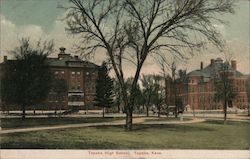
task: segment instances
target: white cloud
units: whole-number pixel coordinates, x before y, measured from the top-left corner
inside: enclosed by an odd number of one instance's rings
[[[45,34],[41,27],[42,26],[32,25],[26,25],[28,26],[21,27],[18,31],[18,37],[22,38],[23,37],[30,37],[31,39],[36,41],[40,39],[39,38],[43,37],[44,35],[45,37]]]
[[[18,27],[12,22],[10,20],[6,19],[4,15],[0,15],[1,17],[0,21],[1,29],[1,36],[0,34],[1,40],[1,45],[0,50],[1,54],[5,54],[6,55],[8,51],[13,50],[17,45],[18,47],[19,40],[23,37],[30,37],[32,41],[33,40],[37,40],[43,36],[44,36],[44,32],[40,26],[34,25],[29,25]]]
[[[4,15],[0,14],[0,17],[1,27],[13,28],[11,29],[15,28],[15,24],[10,21],[6,19]]]
[[[4,15],[0,14],[0,26],[1,30],[0,39],[1,40],[0,45],[0,62],[2,62],[3,58],[4,55],[8,55],[7,51],[11,49],[10,45],[11,46],[16,44],[16,40],[14,39],[17,39],[16,30],[16,25],[7,19],[6,19]]]
[[[65,47],[67,52],[72,53],[73,49],[72,50],[73,44],[77,42],[77,38],[74,37],[66,33],[65,29],[66,25],[65,22],[64,22],[60,20],[56,20],[53,25],[53,29],[48,33],[48,35],[47,39],[54,40],[55,44],[55,49],[57,49],[62,46]],[[56,51],[55,53],[57,53]]]
[[[72,47],[73,43],[75,42],[74,38],[68,36],[65,31],[65,25],[63,22],[59,21],[55,21],[53,25],[53,29],[48,33],[47,33],[43,30],[41,26],[32,24],[28,24],[23,26],[18,26],[6,18],[4,15],[0,14],[0,18],[1,32],[0,37],[1,41],[0,46],[0,62],[4,61],[3,60],[3,56],[6,55],[11,58],[11,56],[8,52],[12,50],[19,45],[19,40],[22,38],[30,38],[31,43],[40,40],[54,40],[56,52],[57,53],[59,47],[63,46],[67,48],[67,49]],[[70,51],[70,49],[66,51]]]
[[[213,25],[225,38],[226,34],[226,29],[224,25],[222,24],[215,24]]]
[[[67,48],[66,52],[70,53],[74,53],[73,45],[80,42],[77,36],[68,35],[65,30],[66,24],[58,19],[52,24],[53,28],[50,32],[46,33],[41,27],[41,26],[30,24],[23,26],[18,27],[4,16],[0,14],[1,33],[0,36],[1,40],[0,47],[0,62],[3,61],[3,56],[6,55],[10,56],[8,53],[9,50],[13,50],[19,44],[18,39],[25,37],[30,37],[31,41],[35,41],[39,39],[46,40],[50,40],[54,39],[55,47],[55,52],[53,56],[57,55],[59,47],[63,46]],[[249,73],[249,43],[244,43],[236,39],[228,41],[228,45],[229,49],[233,54],[233,58],[238,61],[238,69],[244,73]],[[179,66],[183,69],[187,68],[190,71],[194,69],[199,69],[200,65],[200,61],[204,61],[204,67],[209,64],[211,58],[224,57],[221,53],[214,48],[208,45],[208,50],[204,51],[197,56],[194,57],[187,62],[190,64]],[[160,71],[159,65],[152,59],[154,58],[149,58],[145,63],[142,69],[142,73],[146,74],[155,73],[159,73]],[[124,62],[124,68],[125,76],[128,77],[134,75],[135,70],[134,65],[128,62]],[[94,61],[100,64],[105,58],[105,50],[98,50],[102,54],[97,55]],[[219,25],[215,24],[214,26],[221,32],[223,36],[226,34],[225,27],[224,25]],[[57,18],[60,19],[63,15]]]

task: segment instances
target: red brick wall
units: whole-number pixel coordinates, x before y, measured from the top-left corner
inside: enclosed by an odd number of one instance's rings
[[[207,110],[216,109],[221,109],[224,107],[223,106],[222,102],[216,103],[214,100],[214,94],[215,94],[213,81],[211,81],[204,83],[200,83],[199,80],[200,80],[198,76],[194,76],[189,78],[189,83],[185,84],[181,83],[177,85],[177,97],[181,99],[184,107],[185,106],[190,105],[191,108],[203,110],[203,109]],[[235,87],[235,92],[236,90],[237,95],[232,101],[232,106],[238,108],[243,109],[247,108],[248,102],[246,90],[245,86],[246,78],[239,78],[233,77],[233,87]],[[174,98],[173,94],[167,94],[166,97],[167,101],[169,104],[167,105],[174,105]],[[168,81],[166,81],[166,91],[169,92],[173,92],[173,90],[171,90],[171,83]]]

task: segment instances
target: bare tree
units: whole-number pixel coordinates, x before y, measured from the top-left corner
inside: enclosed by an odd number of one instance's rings
[[[141,79],[143,90],[142,88],[143,94],[143,98],[144,100],[143,99],[144,103],[142,104],[146,106],[146,115],[148,118],[149,114],[149,107],[151,106],[152,102],[152,98],[154,91],[155,93],[155,88],[153,84],[154,84],[153,77],[153,75],[142,75],[142,79]]]
[[[229,62],[228,58],[224,63],[220,63],[220,67],[219,68],[218,73],[214,80],[215,82],[215,100],[219,101],[223,101],[224,122],[224,124],[226,124],[227,114],[227,108],[229,103],[232,99],[236,97],[236,93],[233,86],[233,77],[232,79],[233,74],[232,69],[229,63]]]
[[[120,113],[122,101],[121,96],[121,91],[120,86],[118,81],[114,78],[113,80],[114,82],[114,91],[115,97],[114,102],[117,107],[117,113]]]
[[[141,69],[145,61],[149,55],[157,54],[163,49],[167,52],[176,54],[180,57],[184,57],[188,53],[192,52],[191,50],[199,48],[209,41],[220,48],[222,45],[221,37],[214,26],[214,23],[219,23],[223,22],[217,15],[234,12],[233,8],[234,0],[148,0],[70,0],[72,5],[69,9],[67,16],[68,30],[70,33],[82,35],[82,46],[78,48],[83,51],[85,55],[89,55],[95,52],[96,49],[100,47],[105,49],[112,66],[121,86],[123,99],[126,112],[126,130],[132,130],[132,119],[133,107],[135,99],[134,95]],[[127,59],[129,54],[134,60],[133,62],[136,66],[131,89],[132,95],[128,98],[124,85],[123,61]]]
[[[148,118],[149,114],[149,107],[153,105],[156,106],[158,113],[158,117],[160,117],[161,113],[162,108],[163,110],[163,105],[165,102],[165,96],[163,83],[165,78],[160,75],[150,74],[148,75],[143,75],[141,80],[142,86],[142,91],[143,95],[142,97],[143,101],[143,105],[147,106],[146,107],[146,113]]]

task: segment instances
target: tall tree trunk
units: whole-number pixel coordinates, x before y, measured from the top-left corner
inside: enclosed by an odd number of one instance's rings
[[[156,106],[158,107],[158,116],[160,119],[161,114],[161,110],[160,105]]]
[[[178,116],[178,110],[177,112],[178,109],[176,103],[175,105],[175,118],[179,117]]]
[[[26,112],[26,107],[24,103],[22,106],[22,120],[25,120],[25,114],[26,116],[25,110]]]
[[[103,114],[102,112],[103,119],[105,116],[104,117],[105,112],[105,107],[103,107]]]
[[[224,124],[226,124],[227,114],[227,100],[225,100],[224,103]]]
[[[169,105],[167,103],[166,112],[167,113],[166,116],[169,117]]]
[[[148,100],[146,105],[147,117],[149,117],[149,107],[151,99],[151,95],[149,95]]]
[[[117,105],[117,112],[120,113],[120,102],[118,102]]]
[[[176,97],[177,99],[176,89],[176,85],[174,81],[174,98],[175,112],[175,118],[179,117],[178,116],[178,112],[177,101]]]
[[[126,130],[131,131],[132,129],[132,121],[133,117],[132,114],[132,110],[129,106],[129,108],[127,108],[127,110],[126,114],[127,112],[126,117]]]
[[[131,89],[131,94],[129,98],[129,99],[125,105],[126,107],[127,105],[127,111],[126,124],[126,128],[129,132],[130,131],[132,130],[132,126],[133,122],[132,124],[133,119],[132,121],[133,115],[132,117],[133,111],[135,100],[135,95],[138,79],[139,79],[140,71],[144,62],[146,58],[146,55],[142,60],[142,62],[138,65],[134,78]],[[143,50],[146,52],[147,52],[147,50]]]
[[[149,117],[149,109],[147,105],[146,108],[147,117]]]
[[[56,104],[54,115],[55,113],[55,117],[57,114],[57,106]]]

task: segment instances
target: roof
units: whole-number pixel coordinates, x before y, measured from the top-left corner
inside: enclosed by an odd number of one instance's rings
[[[68,57],[58,58],[49,58],[47,59],[49,66],[60,67],[82,67],[95,68],[99,67],[99,66],[93,63],[86,61],[84,61],[78,58],[79,57],[66,56]],[[72,65],[74,64],[78,63],[77,64],[79,65]]]
[[[188,76],[198,76],[208,78],[212,77],[216,74],[221,71],[222,66],[228,64],[225,62],[223,63],[221,58],[217,58],[215,63],[209,65],[203,69],[201,70],[195,70],[188,73]],[[240,72],[236,70],[234,70],[229,64],[229,71],[231,71],[235,73],[233,74],[237,77],[242,77],[245,75]]]
[[[47,58],[46,61],[49,66],[54,67],[77,67],[98,68],[99,66],[95,64],[88,61],[85,61],[81,59],[77,56],[72,56],[69,54],[65,53],[66,48],[62,47],[61,46],[60,51],[58,55],[58,58]],[[15,62],[17,60],[8,60],[1,63],[0,62],[1,66],[3,64],[10,64]]]
[[[222,62],[223,61],[220,57],[216,58],[215,62],[216,61],[217,62]]]
[[[199,70],[196,70],[192,71],[189,73],[188,72],[188,76],[203,76],[203,73]]]

